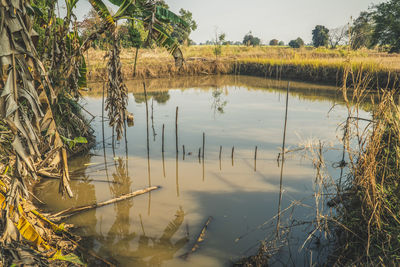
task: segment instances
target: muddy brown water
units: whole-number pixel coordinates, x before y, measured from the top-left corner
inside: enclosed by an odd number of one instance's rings
[[[76,215],[66,221],[79,227],[79,232],[85,239],[85,245],[99,255],[115,262],[120,266],[228,266],[241,257],[256,252],[259,241],[274,234],[276,220],[271,220],[277,213],[278,207],[280,166],[276,163],[282,142],[287,82],[251,77],[215,76],[181,78],[147,81],[149,117],[148,131],[146,125],[146,108],[141,82],[128,81],[129,95],[128,111],[135,115],[134,127],[127,127],[127,146],[124,139],[116,143],[114,152],[111,143],[111,129],[105,121],[105,149],[103,149],[101,111],[101,85],[92,84],[93,91],[86,94],[82,103],[88,111],[96,116],[93,125],[98,143],[91,155],[73,159],[70,163],[70,168],[80,180],[70,182],[75,195],[72,199],[58,195],[58,181],[45,180],[36,187],[36,196],[47,204],[48,211],[57,211],[67,208],[107,200],[150,185],[160,185],[161,189],[129,200]],[[291,149],[299,145],[320,140],[327,146],[340,147],[338,125],[345,120],[346,110],[341,104],[341,99],[334,87],[303,83],[292,83],[289,104],[286,148]],[[298,206],[284,221],[291,216],[300,221],[311,220],[314,215],[313,185],[315,170],[309,157],[301,152],[287,155],[283,176],[283,192],[282,209],[287,208],[294,199],[308,205]],[[299,249],[308,229],[302,228],[294,231],[291,251],[282,249],[274,264],[304,265],[310,263],[310,251]],[[200,248],[184,260],[179,257],[190,250],[209,215],[213,217]],[[339,171],[329,166],[341,159],[341,150],[325,152],[328,168],[333,176],[337,176]],[[179,106],[178,125],[178,157],[175,151],[175,110]],[[205,159],[199,161],[198,153],[205,132]],[[163,123],[165,127],[165,152],[163,158],[161,149]],[[256,166],[254,159],[255,145],[258,149]],[[222,145],[221,162],[218,156]],[[186,153],[183,160],[182,144]],[[234,157],[232,161],[231,154],[234,145]],[[147,137],[149,141],[149,150],[147,154]],[[330,111],[331,107],[337,103],[336,107]]]

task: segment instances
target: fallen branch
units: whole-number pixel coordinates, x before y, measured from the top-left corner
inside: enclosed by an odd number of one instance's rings
[[[115,203],[144,194],[157,189],[162,188],[159,186],[152,186],[154,187],[150,187],[132,192],[113,199],[108,200],[104,202],[96,203],[90,205],[66,209],[55,214],[53,214],[49,216],[52,220],[56,220],[57,221],[62,219],[76,214],[77,213],[97,208],[105,206],[111,204]]]
[[[208,225],[209,225],[213,218],[212,216],[209,216],[202,229],[194,245],[193,246],[190,251],[180,256],[181,258],[186,260],[190,254],[194,253],[199,247],[200,245],[204,240]]]

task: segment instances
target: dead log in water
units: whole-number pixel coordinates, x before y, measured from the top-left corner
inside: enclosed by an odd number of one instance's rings
[[[76,214],[80,212],[82,212],[101,207],[111,204],[126,200],[158,189],[162,187],[160,186],[152,186],[154,187],[150,187],[126,194],[123,195],[119,197],[111,199],[106,201],[85,206],[69,208],[54,214],[50,215],[50,219],[57,221],[62,219]]]

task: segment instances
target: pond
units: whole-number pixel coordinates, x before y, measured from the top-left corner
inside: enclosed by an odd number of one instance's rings
[[[58,181],[45,180],[36,187],[36,196],[47,204],[48,211],[58,211],[66,208],[104,201],[152,185],[162,188],[138,197],[73,216],[67,222],[77,226],[86,246],[102,257],[114,261],[119,266],[227,266],[241,257],[257,252],[259,241],[274,233],[278,209],[281,167],[277,160],[282,144],[287,82],[246,76],[208,76],[150,80],[146,81],[148,100],[148,124],[142,81],[128,81],[129,99],[128,111],[135,115],[134,126],[127,128],[127,140],[123,139],[112,146],[111,130],[106,121],[104,129],[105,149],[103,149],[102,118],[102,84],[91,84],[92,90],[85,95],[82,105],[95,117],[92,123],[97,139],[97,145],[89,155],[73,159],[70,163],[70,168],[74,173],[71,186],[75,196],[71,199],[58,195]],[[292,82],[290,88],[286,140],[286,149],[292,149],[308,143],[318,143],[318,139],[326,146],[340,148],[341,131],[337,126],[346,119],[347,112],[335,87],[306,83]],[[316,172],[311,160],[301,152],[287,154],[283,172],[282,210],[286,209],[295,200],[301,200],[301,204],[294,208],[285,218],[307,221],[315,216],[313,188]],[[310,261],[310,253],[299,249],[307,233],[305,229],[294,230],[290,262],[283,249],[275,264],[305,264]],[[333,163],[341,160],[341,150],[328,150],[324,155],[331,175],[337,177],[340,170],[331,167]],[[180,256],[191,250],[206,221],[211,215],[212,219],[208,226],[204,240],[196,251],[183,260]],[[176,151],[175,119],[178,106],[178,155]],[[203,145],[203,132],[205,137],[204,161],[198,151]],[[163,125],[165,130],[165,152],[162,154],[162,133]],[[256,146],[258,159],[254,159]]]

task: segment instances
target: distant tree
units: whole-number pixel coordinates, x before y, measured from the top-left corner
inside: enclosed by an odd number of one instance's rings
[[[186,29],[184,29],[178,25],[174,25],[174,30],[172,34],[172,36],[176,38],[181,44],[185,44],[187,45],[191,44],[191,40],[189,38],[191,32],[196,30],[198,26],[196,22],[193,18],[193,16],[191,12],[187,10],[181,8],[179,11],[180,17],[190,26]]]
[[[312,39],[314,47],[327,46],[329,41],[329,29],[328,29],[324,26],[321,25],[317,25],[312,32]]]
[[[225,41],[226,35],[225,33],[219,33],[217,28],[216,30],[215,28],[215,38],[213,43],[214,45],[214,51],[213,51],[216,57],[217,60],[218,58],[218,56],[222,54],[222,45]]]
[[[280,46],[284,46],[285,45],[284,41],[279,41],[278,45]]]
[[[248,46],[253,45],[251,46],[256,46],[260,45],[261,41],[258,37],[254,37],[251,31],[245,35],[243,40],[243,44]]]
[[[390,52],[400,52],[400,0],[389,0],[388,2],[384,2],[375,6],[375,12],[373,12],[372,17],[375,23],[375,25],[372,36],[372,45],[386,45],[390,47]]]
[[[358,18],[354,20],[349,30],[350,40],[350,45],[352,49],[358,49],[364,47],[370,48],[372,45],[372,40],[374,28],[374,22],[373,17],[371,12],[364,11],[360,13]]]
[[[238,41],[236,41],[232,44],[235,45],[242,45],[242,42]]]
[[[348,40],[348,29],[349,31],[348,25],[347,25],[332,29],[329,30],[329,41],[330,45],[332,48],[336,48],[338,45],[346,43]]]
[[[279,41],[276,39],[272,39],[271,41],[270,39],[269,45],[274,46],[275,46],[279,45]]]
[[[304,42],[300,37],[296,38],[298,39],[292,40],[289,42],[289,46],[293,48],[299,48],[304,46]]]

